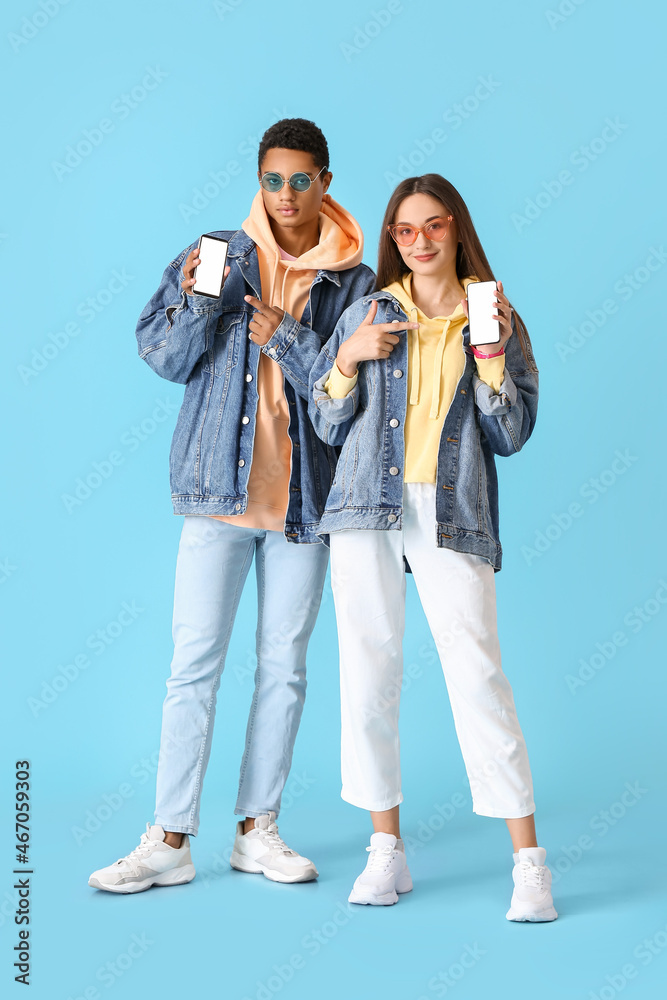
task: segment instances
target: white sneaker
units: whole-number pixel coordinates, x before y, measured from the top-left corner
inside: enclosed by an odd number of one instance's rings
[[[394,835],[378,832],[371,835],[370,846],[365,849],[370,853],[365,869],[355,881],[353,888],[348,898],[348,902],[376,905],[390,905],[398,902],[398,893],[404,893],[412,890],[413,885],[402,843]]]
[[[165,832],[162,826],[146,823],[146,832],[141,835],[139,846],[132,851],[125,857],[106,867],[92,873],[88,881],[89,885],[95,888],[120,893],[133,893],[142,891],[154,885],[162,886],[183,884],[191,881],[196,873],[191,859],[189,839],[188,835],[183,835],[180,848],[174,848],[164,843]]]
[[[237,831],[233,849],[230,859],[231,866],[237,870],[250,873],[262,873],[268,878],[274,881],[288,883],[307,881],[315,879],[319,873],[312,861],[290,849],[279,836],[274,810],[256,817],[254,828],[244,835],[244,820],[237,822]]]
[[[549,868],[545,865],[546,849],[541,847],[522,848],[513,854],[515,864],[512,873],[515,887],[512,896],[510,908],[506,915],[507,920],[538,922],[555,920],[558,915],[554,907],[551,891],[552,874]]]

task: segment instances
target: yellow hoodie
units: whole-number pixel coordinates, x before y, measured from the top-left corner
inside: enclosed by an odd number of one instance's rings
[[[438,451],[443,424],[465,365],[465,354],[462,348],[461,330],[467,321],[465,313],[460,303],[449,316],[429,318],[414,304],[411,295],[411,271],[400,281],[393,282],[385,289],[397,299],[411,322],[419,322],[419,329],[408,331],[408,401],[404,429],[405,451],[404,481],[435,483]],[[501,356],[493,359],[476,359],[478,375],[498,392],[503,379],[505,357]],[[344,397],[355,384],[357,376],[344,377],[335,364],[324,389],[333,397]],[[470,282],[479,280],[473,276],[461,280],[464,291]]]
[[[328,194],[324,194],[319,218],[320,230],[318,244],[297,258],[291,258],[278,245],[273,234],[260,189],[254,198],[249,216],[242,225],[243,230],[257,244],[262,300],[277,309],[283,309],[296,319],[300,319],[308,299],[311,286],[318,269],[341,271],[361,264],[363,253],[363,234],[356,220]],[[289,482],[291,467],[291,441],[288,433],[289,417],[288,405],[284,392],[284,377],[279,364],[261,351],[259,359],[257,378],[258,403],[252,461],[248,483],[248,504],[245,514],[227,516],[213,515],[217,519],[249,527],[283,531],[289,496]]]

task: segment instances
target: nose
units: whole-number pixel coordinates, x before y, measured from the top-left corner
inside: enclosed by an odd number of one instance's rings
[[[413,245],[415,253],[424,252],[430,252],[432,248],[432,243],[423,233],[419,233],[418,237]]]

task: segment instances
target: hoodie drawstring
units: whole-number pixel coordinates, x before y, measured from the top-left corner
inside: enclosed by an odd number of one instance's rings
[[[292,263],[287,261],[283,270],[283,275],[280,290],[279,303],[276,308],[284,310],[285,308],[284,304],[285,292],[288,271],[293,269]],[[269,293],[268,300],[271,301],[276,287],[276,281],[279,268],[282,259],[278,253],[274,256],[273,268],[271,278],[271,286]]]
[[[291,263],[286,263],[286,264],[283,270],[283,276],[280,293],[279,308],[284,310],[285,306],[284,305],[285,291],[287,276],[289,270],[293,269]]]
[[[429,417],[433,419],[438,419],[441,398],[442,376],[442,363],[447,333],[451,322],[448,318],[444,326],[436,348],[434,360],[432,395]],[[409,367],[411,374],[409,404],[418,404],[420,392],[420,333],[419,328],[412,330],[410,362]],[[418,322],[418,308],[413,305],[410,309],[411,322]]]
[[[431,406],[429,416],[434,419],[438,417],[440,403],[442,374],[442,359],[445,346],[446,337],[451,321],[447,319],[437,345],[435,354],[434,363],[433,381]]]
[[[419,327],[412,332],[412,347],[410,364],[411,378],[409,403],[416,405],[419,401],[420,375],[420,346]],[[411,322],[418,322],[418,310],[416,306],[410,308]]]

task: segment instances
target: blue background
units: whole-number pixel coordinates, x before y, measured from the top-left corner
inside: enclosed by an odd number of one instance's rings
[[[0,246],[5,282],[4,490],[1,590],[6,625],[2,784],[1,979],[14,997],[13,850],[14,760],[32,761],[32,997],[54,998],[167,994],[238,998],[375,997],[402,1000],[437,997],[663,997],[667,973],[664,853],[665,477],[660,331],[664,329],[665,218],[662,106],[665,12],[657,2],[443,3],[432,0],[280,4],[254,2],[97,4],[30,0],[3,13],[4,170]],[[311,117],[325,131],[332,154],[332,195],[360,219],[371,267],[385,203],[400,173],[441,172],[462,191],[492,266],[531,334],[542,381],[535,434],[519,456],[498,460],[504,566],[496,578],[502,650],[534,771],[538,842],[547,848],[559,920],[542,926],[508,922],[513,849],[504,822],[474,815],[441,671],[411,577],[402,706],[403,824],[416,889],[392,908],[346,908],[347,893],[366,856],[368,816],[340,800],[336,623],[328,584],[311,647],[308,698],[280,820],[283,837],[318,863],[318,882],[288,887],[228,870],[236,786],[252,683],[256,599],[251,581],[244,592],[225,671],[194,859],[199,875],[189,887],[119,897],[88,888],[89,872],[132,850],[152,813],[162,702],[170,661],[173,582],[181,519],[171,513],[167,455],[183,387],[161,380],[136,356],[135,323],[168,262],[203,231],[240,227],[256,189],[255,144],[273,119]],[[107,473],[80,503],[66,501],[97,464]],[[97,140],[63,171],[66,154],[87,131]],[[136,608],[130,625],[115,625],[124,602]],[[144,942],[139,958],[124,959],[134,934]],[[91,646],[100,628],[110,641]]]

